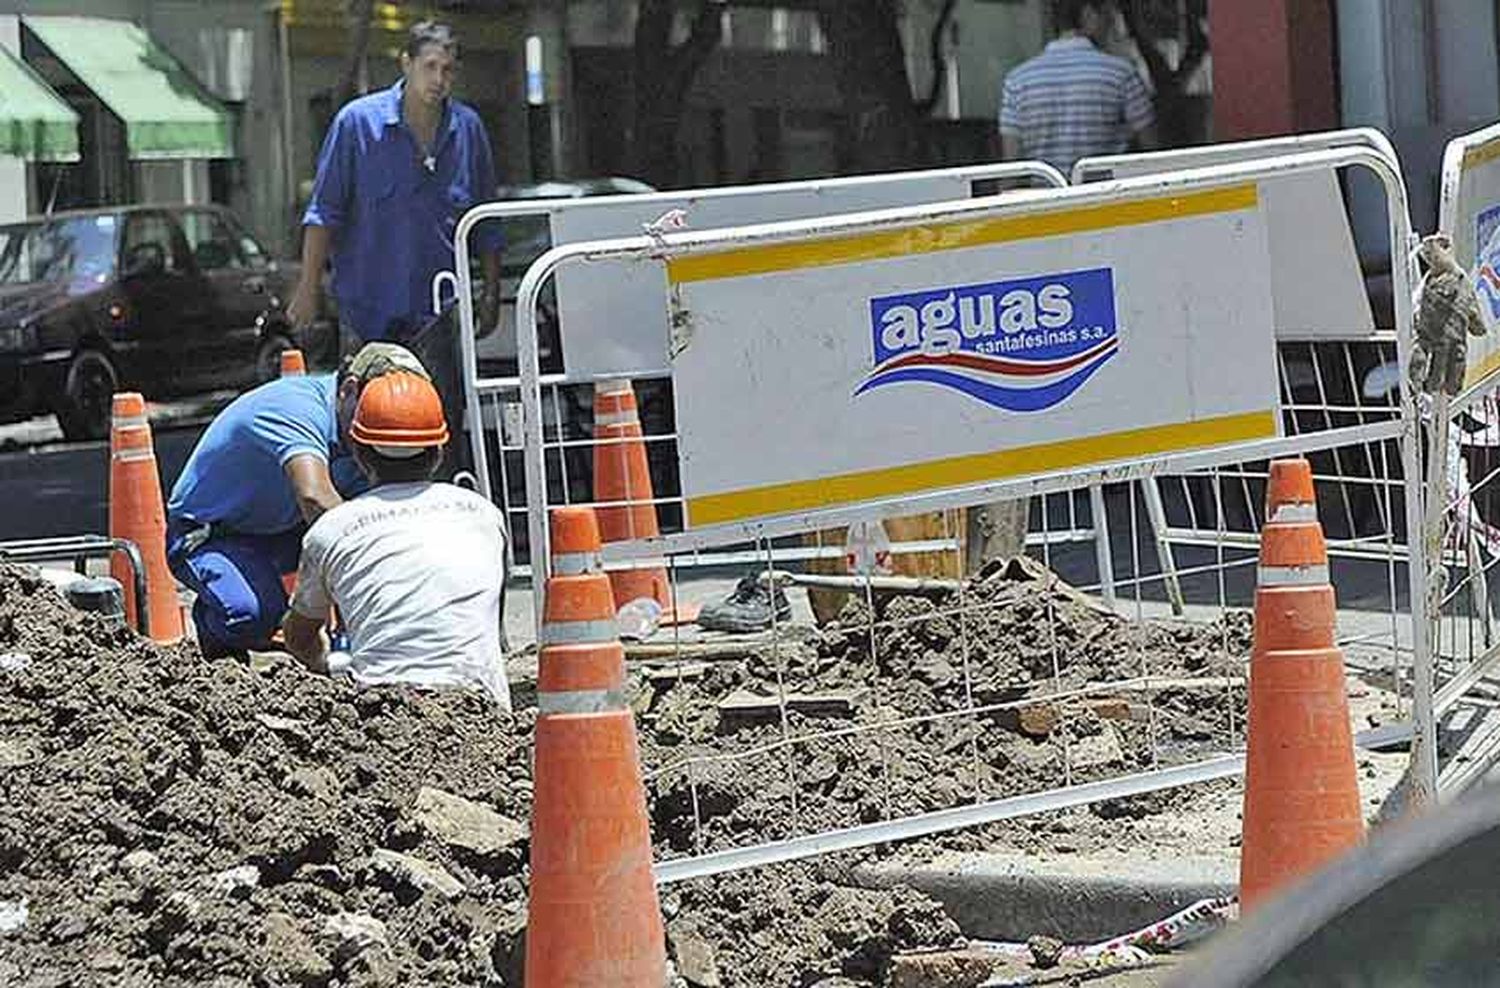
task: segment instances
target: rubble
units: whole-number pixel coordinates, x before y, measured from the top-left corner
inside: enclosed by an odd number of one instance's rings
[[[0,900],[0,935],[8,935],[18,932],[26,926],[29,919],[29,905],[27,900],[23,898],[19,900]]]
[[[425,786],[418,791],[412,813],[414,819],[430,836],[456,851],[466,852],[479,858],[493,858],[514,850],[528,838],[528,826],[508,819],[488,807],[441,790]]]
[[[8,984],[202,985],[519,985],[524,939],[533,705],[505,714],[477,694],[359,687],[310,674],[293,662],[208,660],[189,645],[160,648],[95,616],[72,611],[42,580],[0,563],[0,653],[27,653],[30,662],[0,672],[0,718],[7,798],[0,802],[0,971]],[[1049,692],[1150,675],[1241,675],[1249,622],[1209,629],[1130,625],[1023,563],[967,585],[961,615],[950,598],[900,597],[880,601],[873,658],[871,614],[855,600],[832,626],[675,670],[669,659],[632,672],[645,766],[654,772],[650,806],[659,857],[789,837],[794,788],[800,833],[948,807],[970,798],[1062,784],[1066,750],[1079,780],[1149,763],[1153,739],[1164,759],[1192,757],[1218,743],[1213,726],[1227,694],[1183,686],[1157,698],[1153,720],[1132,716],[1144,697],[1117,688],[1063,702],[1037,700]],[[662,889],[679,977],[698,988],[887,984],[903,951],[956,946],[961,932],[933,901],[908,889],[850,889],[840,874],[859,854],[680,883]],[[743,750],[782,738],[780,719],[723,717],[719,703],[734,696],[778,696],[778,677],[793,696],[812,698],[787,713],[794,735],[948,710],[1029,700],[1057,717],[1035,737],[1009,729],[999,711],[797,746],[797,755],[678,774],[671,767],[696,754]],[[1056,842],[1019,821],[969,834],[976,841]],[[1068,844],[1116,840],[1118,821],[1085,815]],[[1169,809],[1180,794],[1118,807],[1123,817]]]
[[[371,856],[370,867],[374,872],[389,879],[398,886],[407,887],[420,893],[430,891],[450,900],[464,894],[464,885],[442,867],[412,856],[381,848],[374,851]]]

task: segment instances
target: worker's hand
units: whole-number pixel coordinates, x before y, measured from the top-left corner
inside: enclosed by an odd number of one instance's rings
[[[500,289],[498,285],[486,286],[476,316],[476,338],[483,339],[493,334],[498,327],[500,308]]]
[[[288,319],[293,330],[301,331],[310,326],[318,314],[321,289],[319,284],[304,273],[298,282],[286,310]]]

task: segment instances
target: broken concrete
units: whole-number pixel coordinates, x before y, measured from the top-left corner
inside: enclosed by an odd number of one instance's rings
[[[441,867],[415,857],[386,849],[377,849],[371,854],[370,865],[372,871],[400,885],[406,886],[419,892],[431,891],[444,898],[452,899],[464,894],[464,884]]]
[[[1070,943],[1092,943],[1156,922],[1202,899],[1235,894],[1239,883],[1235,860],[1175,855],[1169,860],[1139,861],[1122,855],[1054,856],[1045,859],[1029,854],[993,852],[943,855],[927,862],[885,862],[858,866],[850,873],[853,881],[870,888],[910,887],[933,897],[969,936],[984,940],[1024,942],[1039,934]]]
[[[452,849],[463,851],[482,858],[490,858],[513,851],[529,837],[528,826],[505,817],[491,808],[436,788],[424,786],[418,792],[411,812],[415,822],[429,835]]]

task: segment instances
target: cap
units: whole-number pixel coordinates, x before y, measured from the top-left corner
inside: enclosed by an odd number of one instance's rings
[[[367,343],[356,352],[345,369],[345,374],[359,382],[362,387],[371,381],[392,372],[403,371],[414,374],[425,380],[430,380],[430,376],[420,360],[408,349],[398,344],[383,341]]]

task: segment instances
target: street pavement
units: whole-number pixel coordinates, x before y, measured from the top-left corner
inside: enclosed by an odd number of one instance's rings
[[[108,517],[109,442],[65,442],[50,416],[0,427],[0,541],[107,532]],[[178,476],[199,436],[215,411],[234,397],[222,393],[188,401],[154,404],[149,407],[164,495]]]

